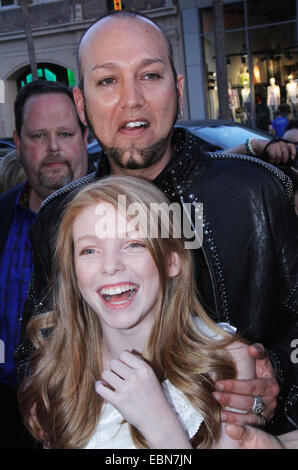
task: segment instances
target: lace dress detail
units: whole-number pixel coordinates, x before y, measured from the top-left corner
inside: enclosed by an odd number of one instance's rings
[[[203,418],[199,411],[195,409],[185,396],[183,392],[176,388],[169,380],[165,380],[162,384],[163,389],[170,405],[176,414],[184,430],[188,435],[189,439],[192,439],[197,432],[200,426],[203,421]]]

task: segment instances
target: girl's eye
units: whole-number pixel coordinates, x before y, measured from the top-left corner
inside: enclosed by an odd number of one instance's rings
[[[139,242],[133,242],[129,243],[128,247],[131,248],[138,248],[143,247],[144,249],[145,245],[143,243]]]
[[[87,249],[83,249],[80,251],[80,255],[87,255],[95,253],[95,249],[91,248],[85,248]]]

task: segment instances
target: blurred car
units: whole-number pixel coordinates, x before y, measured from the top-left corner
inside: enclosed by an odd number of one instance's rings
[[[233,121],[215,120],[195,120],[193,121],[178,121],[175,127],[184,127],[202,140],[203,147],[210,151],[217,150],[223,150],[233,148],[244,143],[247,139],[256,138],[271,140],[272,136],[262,131],[257,130]]]
[[[15,149],[15,144],[14,146],[13,139],[0,139],[0,158],[4,157],[8,152],[14,149]]]
[[[201,139],[202,147],[206,150],[210,151],[221,150],[232,148],[244,143],[247,139],[254,138],[260,138],[269,140],[273,137],[262,131],[253,129],[233,121],[215,120],[194,120],[192,121],[178,121],[175,126],[177,128],[181,127],[189,129],[192,133]],[[101,148],[97,141],[95,140],[88,145],[88,153],[92,160],[95,161],[100,157]]]

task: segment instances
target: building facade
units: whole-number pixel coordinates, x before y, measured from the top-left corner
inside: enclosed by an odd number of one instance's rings
[[[298,0],[284,0],[280,2],[273,0],[224,0],[225,46],[227,61],[229,104],[232,119],[267,130],[279,104],[287,104],[286,108],[292,118],[298,117],[298,25],[297,20]],[[195,119],[218,118],[218,99],[216,81],[214,28],[212,0],[179,0],[179,4],[184,34],[185,62],[188,91],[189,118]]]
[[[266,130],[280,104],[285,104],[290,118],[298,118],[298,25],[297,20],[298,0],[285,0],[281,3],[274,0],[224,0],[225,44],[227,62],[229,105],[231,119]],[[121,0],[125,7],[143,12],[159,23],[169,37],[173,48],[175,67],[186,76],[183,119],[213,119],[218,117],[219,102],[217,90],[214,28],[212,0]],[[61,81],[73,86],[78,83],[77,46],[81,36],[91,23],[105,13],[113,2],[109,0],[31,0],[29,11],[39,77]],[[13,104],[18,89],[32,78],[29,63],[28,52],[21,9],[18,5],[18,0],[0,0],[0,137],[11,137],[14,127]]]
[[[30,21],[38,70],[38,76],[45,79],[61,81],[71,86],[78,84],[77,47],[80,39],[85,30],[98,18],[106,13],[111,2],[104,0],[32,0],[29,7]],[[0,85],[0,137],[11,137],[14,129],[14,122],[13,105],[18,89],[32,79],[22,13],[18,0],[0,0]],[[179,13],[176,3],[169,0],[125,0],[125,7],[141,11],[156,21],[165,31],[169,37],[172,45],[175,65],[179,71],[184,72],[184,61],[183,38]],[[188,111],[185,107],[185,115],[188,115]]]

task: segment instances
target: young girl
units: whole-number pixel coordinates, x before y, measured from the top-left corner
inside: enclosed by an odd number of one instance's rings
[[[34,436],[48,448],[211,448],[236,448],[238,443],[226,435],[220,423],[219,407],[212,394],[215,380],[235,378],[254,378],[254,365],[249,357],[244,343],[212,322],[202,309],[196,297],[191,250],[185,250],[179,217],[169,210],[169,201],[157,188],[144,180],[127,177],[114,176],[96,182],[82,189],[67,206],[58,233],[55,256],[53,311],[31,319],[26,332],[36,348],[31,361],[31,374],[20,387],[19,400],[25,422]]]

